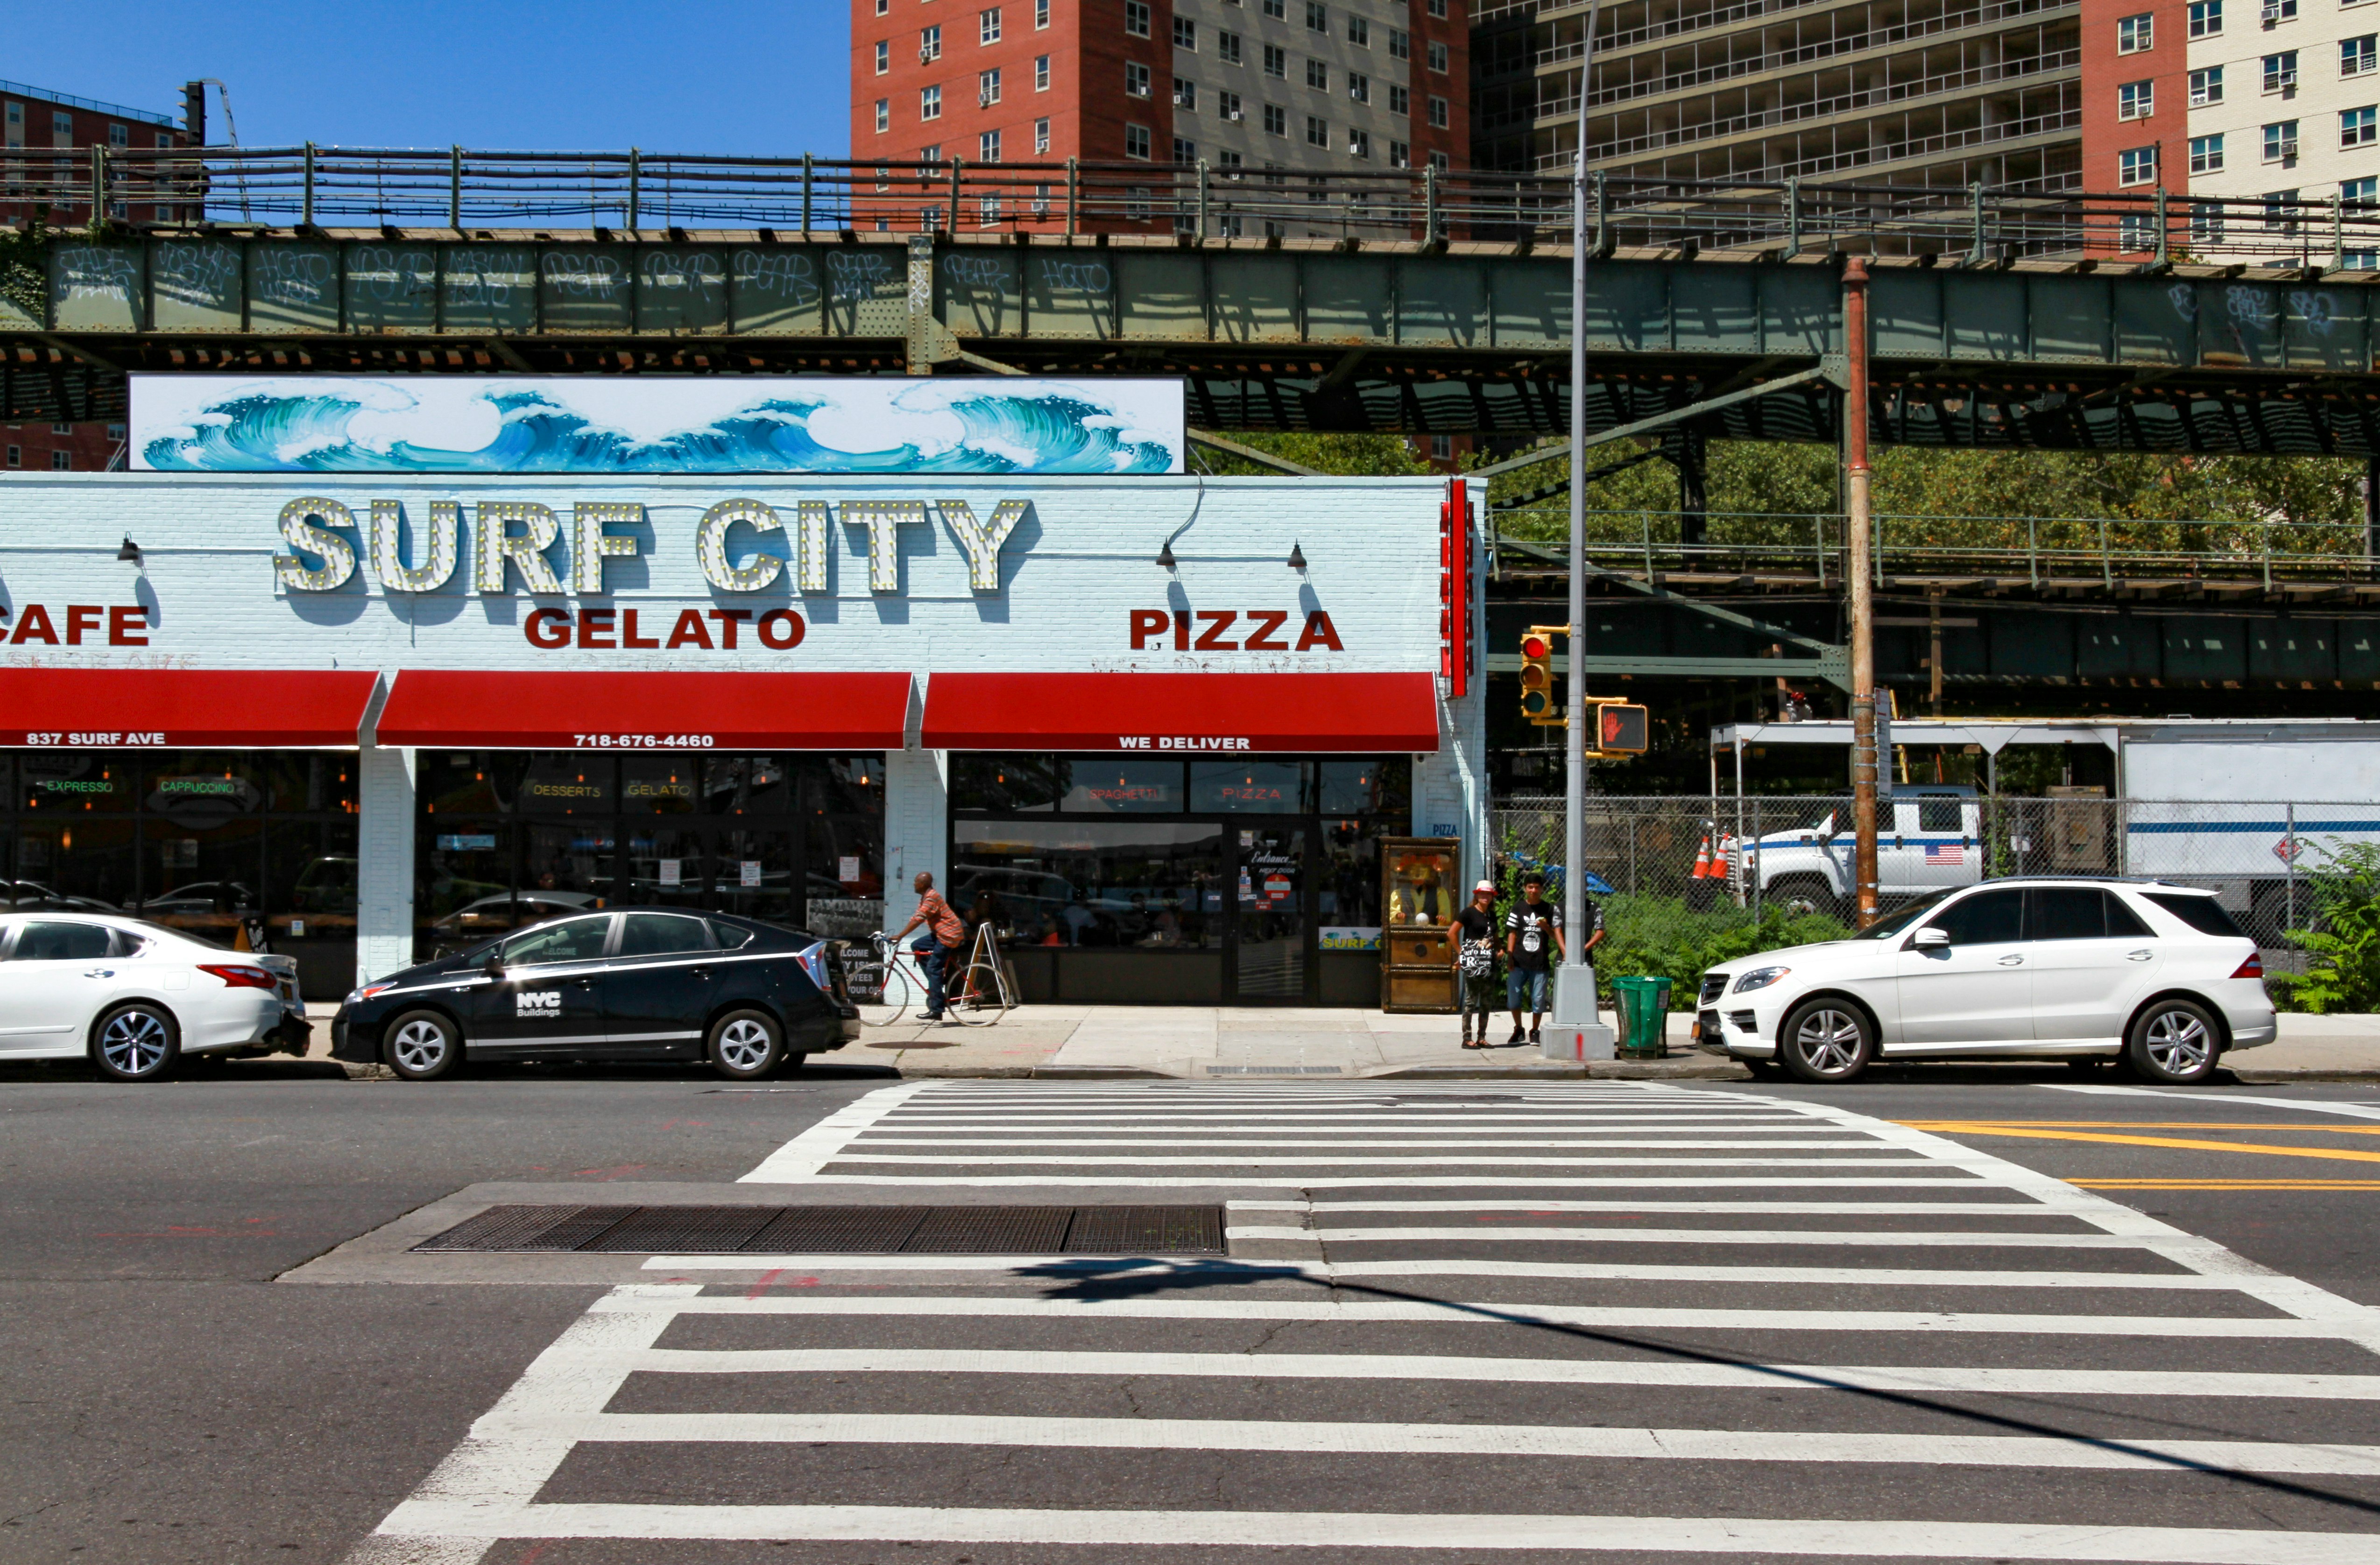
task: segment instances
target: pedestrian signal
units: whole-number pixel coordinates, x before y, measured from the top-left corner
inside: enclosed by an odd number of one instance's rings
[[[1649,748],[1649,721],[1647,709],[1644,706],[1625,703],[1601,703],[1596,709],[1595,746],[1598,754],[1608,756],[1642,755]]]
[[[1559,627],[1532,626],[1527,629],[1521,641],[1521,712],[1525,721],[1542,726],[1560,726],[1565,722],[1554,701],[1552,662],[1553,637]]]

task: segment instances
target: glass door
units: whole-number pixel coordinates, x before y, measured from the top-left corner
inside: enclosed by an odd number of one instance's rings
[[[1232,940],[1234,1000],[1239,1002],[1300,1001],[1306,998],[1310,944],[1307,925],[1307,831],[1304,825],[1281,824],[1240,828],[1237,831],[1235,919]]]

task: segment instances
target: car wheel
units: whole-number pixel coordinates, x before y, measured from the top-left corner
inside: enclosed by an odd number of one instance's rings
[[[2191,1001],[2170,1000],[2152,1003],[2132,1024],[2125,1057],[2135,1072],[2152,1081],[2175,1085],[2202,1083],[2214,1073],[2220,1049],[2220,1029],[2215,1018],[2204,1006]]]
[[[439,1012],[418,1010],[400,1014],[390,1023],[384,1036],[383,1055],[391,1069],[401,1078],[413,1081],[429,1081],[449,1074],[459,1062],[464,1049],[455,1023]]]
[[[1831,886],[1822,878],[1814,876],[1785,876],[1766,889],[1767,901],[1798,914],[1814,914],[1840,918],[1842,910]]]
[[[782,1065],[786,1058],[782,1030],[775,1019],[759,1010],[746,1009],[733,1012],[716,1021],[710,1033],[708,1050],[712,1067],[722,1075],[737,1081],[764,1078]]]
[[[92,1062],[102,1074],[119,1082],[152,1081],[169,1073],[178,1056],[178,1024],[171,1012],[154,1002],[138,1001],[118,1006],[103,1014],[93,1027],[90,1052]]]
[[[1875,1054],[1874,1031],[1864,1013],[1844,1001],[1822,999],[1806,1002],[1789,1014],[1780,1029],[1779,1057],[1786,1071],[1800,1081],[1815,1083],[1848,1082],[1863,1074]]]

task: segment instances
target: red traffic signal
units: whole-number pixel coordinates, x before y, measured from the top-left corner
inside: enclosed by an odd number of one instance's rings
[[[1597,705],[1595,734],[1597,752],[1603,755],[1642,755],[1649,748],[1649,716],[1647,709],[1640,705],[1622,703],[1604,703]]]
[[[1522,716],[1526,722],[1542,726],[1560,726],[1564,721],[1555,705],[1552,663],[1552,628],[1534,626],[1527,629],[1522,638],[1520,681]]]

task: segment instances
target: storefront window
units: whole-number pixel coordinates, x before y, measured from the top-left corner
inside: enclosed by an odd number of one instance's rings
[[[529,757],[519,795],[521,811],[538,814],[611,814],[613,809],[614,762],[609,758],[560,754],[535,753]]]
[[[1253,760],[1234,762],[1193,762],[1190,767],[1189,808],[1194,812],[1256,813],[1284,814],[1305,811],[1305,780],[1308,768],[1299,762]]]
[[[453,830],[431,824],[417,855],[416,917],[425,925],[422,955],[454,952],[539,916],[516,902],[514,892],[515,827],[492,821]]]
[[[794,771],[784,761],[776,757],[735,757],[712,758],[707,762],[704,812],[713,814],[771,814],[786,812],[795,789]]]
[[[137,762],[129,758],[92,753],[53,752],[29,754],[21,758],[22,809],[45,813],[96,813],[132,811],[139,804]]]
[[[1219,949],[1225,887],[1222,826],[1198,823],[1003,823],[960,821],[954,827],[950,900],[972,920],[990,919],[1008,943],[1032,946],[1186,951]]]
[[[1410,764],[1400,759],[1391,761],[1370,760],[1352,761],[1328,760],[1318,763],[1318,811],[1324,815],[1403,815],[1409,808]]]
[[[417,758],[417,792],[426,813],[470,814],[510,813],[519,796],[521,777],[528,758],[517,753],[466,753],[420,751]]]
[[[630,814],[689,814],[696,811],[700,758],[689,755],[682,757],[657,756],[630,758],[622,761],[621,808]]]

